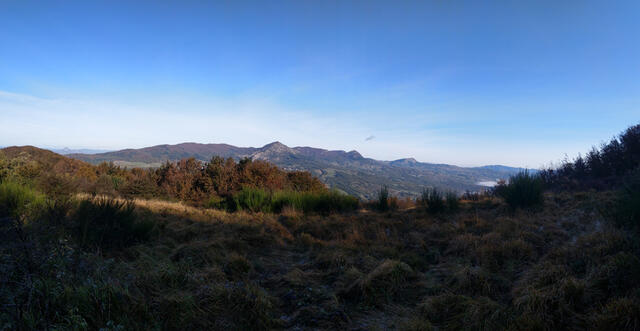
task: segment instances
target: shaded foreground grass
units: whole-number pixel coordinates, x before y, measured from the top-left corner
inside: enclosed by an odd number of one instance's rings
[[[27,236],[18,238],[13,225],[2,223],[0,311],[0,325],[9,328],[42,329],[255,329],[328,329],[479,330],[631,329],[639,327],[640,271],[637,242],[631,234],[610,225],[598,212],[598,206],[612,199],[609,193],[548,194],[543,208],[535,211],[512,210],[500,200],[463,201],[456,213],[434,214],[422,209],[379,212],[367,211],[325,215],[309,214],[290,208],[278,214],[238,212],[231,214],[222,211],[200,209],[175,203],[134,199],[130,216],[124,204],[111,206],[127,220],[153,224],[144,238],[129,241],[129,245],[80,245],[72,234],[81,202],[72,203],[61,222],[52,222],[47,213],[23,227]]]

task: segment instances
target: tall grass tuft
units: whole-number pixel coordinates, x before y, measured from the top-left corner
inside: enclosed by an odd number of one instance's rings
[[[271,198],[270,193],[263,189],[254,188],[248,187],[244,187],[241,191],[234,195],[233,199],[236,210],[244,210],[252,212],[271,212]]]
[[[378,194],[377,203],[377,209],[381,211],[386,211],[390,209],[389,206],[389,192],[388,188],[385,184],[380,190]]]
[[[456,211],[460,209],[459,197],[456,193],[452,191],[448,191],[445,195],[446,205],[447,203],[447,209],[450,211]]]
[[[539,176],[531,174],[526,170],[511,177],[508,184],[503,184],[496,187],[495,190],[496,195],[501,196],[512,209],[532,207],[543,204],[543,182]]]
[[[444,193],[436,188],[425,188],[422,192],[419,203],[430,212],[433,213],[438,213],[442,212],[446,210],[447,206]],[[457,203],[457,196],[456,201]]]
[[[126,247],[145,240],[149,237],[154,225],[151,221],[138,220],[133,203],[129,202],[124,202],[109,198],[98,198],[91,200],[83,200],[79,205],[75,214],[75,221],[73,225],[73,232],[76,239],[81,246],[88,247],[96,247],[108,249],[116,249]]]
[[[46,203],[45,196],[38,192],[28,187],[16,182],[10,181],[5,181],[0,184],[0,217],[12,217],[17,218],[25,216],[30,217],[37,217],[40,212],[44,210]]]
[[[328,191],[307,191],[303,192],[295,191],[282,191],[268,192],[264,190],[246,187],[233,197],[235,210],[245,210],[253,212],[266,212],[280,213],[286,208],[297,210],[305,213],[309,213],[313,212],[325,214],[333,212],[341,212],[354,210],[358,207],[359,203],[358,199],[352,196],[347,195],[334,190]]]
[[[381,211],[395,210],[399,208],[398,198],[390,195],[388,188],[385,184],[378,193],[377,201],[375,201],[375,208]]]
[[[302,211],[306,213],[315,212],[324,214],[334,212],[348,211],[355,210],[359,204],[357,198],[332,190],[333,191],[315,192],[278,191],[274,193],[272,203],[272,211],[280,213],[286,207],[292,207],[293,209]]]

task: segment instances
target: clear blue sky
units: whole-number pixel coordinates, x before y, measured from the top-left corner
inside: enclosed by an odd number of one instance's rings
[[[500,164],[535,167],[583,152],[640,120],[640,1],[293,1],[229,2],[181,1],[3,1],[0,7],[0,145],[32,145],[54,147],[118,149],[188,141],[228,143],[243,146],[259,146],[277,140],[291,146],[306,145],[331,149],[357,150],[366,156],[381,159],[412,157],[424,162],[443,162],[463,165]]]

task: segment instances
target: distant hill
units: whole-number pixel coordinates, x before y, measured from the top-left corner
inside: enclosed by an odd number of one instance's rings
[[[58,154],[64,155],[73,154],[94,154],[110,152],[110,150],[96,149],[70,149],[65,147],[65,148],[60,149],[52,148],[43,148]]]
[[[42,149],[32,146],[13,146],[0,149],[1,154],[10,159],[15,159],[27,162],[35,162],[39,168],[40,167],[52,170],[57,173],[75,175],[79,173],[91,173],[91,165],[83,161],[76,159],[66,157],[48,150]]]
[[[467,190],[475,191],[485,189],[479,182],[489,182],[507,178],[521,169],[517,168],[495,165],[480,167],[460,167],[452,165],[425,163],[409,158],[392,161],[382,161],[366,158],[356,151],[333,151],[309,147],[289,147],[279,142],[274,142],[260,148],[246,147],[238,147],[226,144],[211,144],[185,143],[174,145],[161,145],[137,149],[131,149],[95,154],[68,154],[69,157],[95,164],[105,161],[127,166],[156,166],[165,161],[173,161],[189,157],[208,162],[213,156],[231,157],[237,159],[246,158],[265,160],[273,163],[287,170],[305,170],[309,171],[331,187],[362,198],[373,198],[382,185],[387,185],[392,193],[401,196],[418,196],[423,188],[428,186],[454,190],[460,192]]]

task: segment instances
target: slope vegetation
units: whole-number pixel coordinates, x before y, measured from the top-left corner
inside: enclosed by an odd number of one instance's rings
[[[174,145],[162,145],[140,149],[132,149],[92,155],[74,154],[69,156],[88,162],[95,163],[106,161],[115,162],[127,166],[140,166],[147,165],[156,166],[168,160],[173,161],[189,157],[204,161],[210,160],[213,156],[230,157],[238,160],[244,158],[267,161],[285,169],[308,171],[330,186],[357,197],[367,199],[373,198],[382,185],[387,185],[392,192],[399,196],[417,197],[425,186],[435,187],[463,192],[466,190],[477,191],[485,189],[478,182],[506,179],[511,175],[517,173],[520,169],[502,166],[467,168],[443,164],[420,163],[412,159],[404,159],[393,161],[380,161],[364,157],[356,151],[331,151],[309,147],[297,147],[291,148],[279,142],[275,142],[260,148],[244,148],[223,144],[203,144],[189,143]]]

